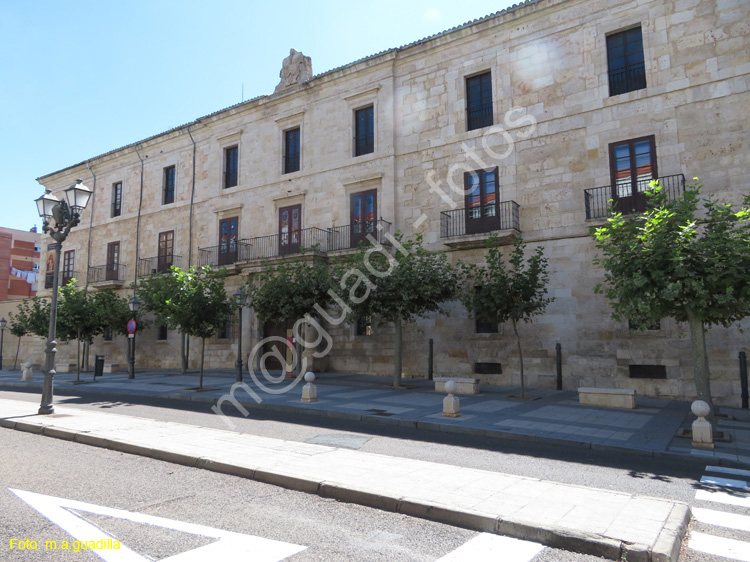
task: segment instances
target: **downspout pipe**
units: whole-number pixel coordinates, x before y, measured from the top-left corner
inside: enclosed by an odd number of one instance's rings
[[[191,123],[187,128],[188,134],[193,145],[192,166],[192,177],[191,196],[189,210],[189,244],[187,266],[188,270],[192,264],[193,228],[193,219],[194,201],[196,181],[196,156],[197,146],[190,129]]]
[[[143,198],[144,176],[144,165],[145,159],[140,155],[137,144],[134,145],[135,151],[141,163],[140,180],[140,190],[138,210],[137,216],[136,237],[135,257],[134,266],[134,280],[133,297],[135,297],[135,285],[138,279],[137,275],[139,255],[139,246],[140,228]]]
[[[90,260],[92,236],[92,232],[96,202],[96,184],[97,178],[90,163],[87,159],[86,163],[87,167],[93,178],[91,202],[92,204],[90,216],[90,222],[88,234],[87,255],[87,259],[86,280],[85,287],[87,290],[89,283],[89,277],[88,272],[90,268]]]

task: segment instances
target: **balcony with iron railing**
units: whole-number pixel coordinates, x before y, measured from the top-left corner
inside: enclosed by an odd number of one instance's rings
[[[88,270],[88,283],[98,288],[121,287],[126,281],[126,264],[106,264],[98,266],[91,266]]]
[[[185,268],[184,259],[180,256],[171,254],[167,255],[145,258],[139,258],[137,274],[140,277],[146,277],[154,273],[165,273],[170,271],[170,267],[174,265],[181,268]]]
[[[243,239],[242,242],[250,246],[248,260],[263,260],[283,256],[292,255],[311,250],[320,253],[328,252],[328,231],[315,227],[311,227],[302,230],[286,233],[262,236],[248,239]]]
[[[207,247],[198,249],[198,266],[223,267],[231,265],[241,261],[248,261],[251,247],[243,241],[239,241],[233,246],[232,244]]]
[[[491,234],[495,233],[499,242],[503,243],[513,239],[520,234],[520,228],[519,205],[513,200],[501,202],[495,207],[495,215],[476,218],[469,217],[469,211],[476,210],[463,208],[440,212],[440,235],[446,245],[462,249],[482,247]]]
[[[618,95],[624,93],[641,89],[646,88],[646,79],[644,63],[640,62],[616,69],[609,70],[609,92],[610,96]]]
[[[374,241],[382,245],[388,245],[391,231],[391,223],[382,219],[373,221],[366,221],[360,224],[348,225],[333,227],[328,229],[328,251],[334,251],[350,249],[355,249],[362,245],[370,245]]]
[[[584,190],[585,207],[587,220],[598,219],[603,219],[611,216],[612,210],[610,203],[611,200],[617,210],[617,200],[613,198],[612,186],[608,185]],[[685,181],[683,173],[674,175],[658,177],[658,179],[663,191],[669,200],[673,200],[678,198],[685,192]],[[642,210],[638,205],[634,208],[628,209],[618,209],[622,212],[628,214]],[[639,191],[637,196],[641,196],[645,197],[644,191]],[[646,191],[651,188],[645,188]]]

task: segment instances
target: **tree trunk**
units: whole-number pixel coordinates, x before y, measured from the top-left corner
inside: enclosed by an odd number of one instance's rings
[[[401,318],[397,318],[394,323],[395,332],[394,337],[395,354],[394,359],[394,373],[393,386],[397,388],[401,386],[402,364],[402,322]]]
[[[17,350],[15,356],[13,370],[16,370],[18,356],[20,351],[21,339],[20,335],[18,338]]]
[[[185,333],[180,333],[181,345],[180,351],[181,363],[181,371],[184,375],[187,371],[188,364],[187,355],[188,352],[187,347],[187,337]]]
[[[77,373],[76,382],[80,382],[81,364],[81,352],[80,350],[81,346],[81,342],[79,338],[77,341],[77,359],[76,363]],[[80,334],[79,337],[80,339]]]
[[[517,328],[517,324],[515,320],[513,320],[512,323],[517,342],[518,352],[519,352],[520,370],[520,378],[521,398],[525,400],[525,389],[524,368],[523,357],[521,343]]]
[[[706,350],[705,331],[703,320],[697,316],[692,309],[686,307],[686,311],[691,337],[691,342],[694,374],[694,378],[698,399],[706,401],[711,407],[711,413],[713,416],[713,407],[710,384],[710,375]]]
[[[82,364],[83,362],[83,368],[84,372],[90,372],[90,364],[89,360],[90,350],[90,342],[84,342],[83,359]]]
[[[202,344],[201,355],[200,368],[199,389],[203,388],[204,363],[205,345],[205,338],[202,338]]]

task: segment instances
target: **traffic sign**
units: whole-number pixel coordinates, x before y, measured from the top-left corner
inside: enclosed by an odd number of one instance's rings
[[[129,334],[131,334],[135,333],[137,327],[136,322],[134,319],[132,319],[128,321],[127,326],[127,330]]]

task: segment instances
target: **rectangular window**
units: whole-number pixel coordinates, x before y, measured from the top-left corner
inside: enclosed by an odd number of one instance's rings
[[[355,156],[358,156],[374,152],[374,109],[372,105],[355,111]]]
[[[279,254],[284,255],[298,253],[301,248],[301,204],[290,206],[279,209]]]
[[[368,240],[368,235],[373,237],[377,240],[379,238],[377,230],[377,190],[371,190],[352,194],[350,198],[350,223],[351,227],[350,238],[350,247],[355,248]]]
[[[217,339],[235,339],[234,329],[235,323],[235,316],[233,315],[226,318],[224,323],[219,327],[216,333]]]
[[[646,331],[657,331],[661,329],[660,321],[658,320],[648,322],[644,324],[628,320],[628,326],[630,331],[641,331],[642,326]]]
[[[501,229],[501,218],[499,210],[497,179],[497,168],[490,170],[481,170],[465,173],[465,208],[466,234],[472,234],[488,232]]]
[[[106,276],[106,280],[116,280],[120,279],[119,274],[119,263],[120,241],[112,242],[107,245],[107,251]]]
[[[113,341],[113,329],[109,327],[108,327],[104,329],[103,334],[103,340],[106,341]]]
[[[168,329],[166,325],[160,325],[157,329],[157,341],[163,341],[167,340],[168,334]]]
[[[647,201],[645,193],[650,188],[650,182],[658,177],[655,144],[655,136],[650,136],[609,144],[611,175],[612,197],[615,201],[616,209],[624,213],[634,212],[641,212],[645,210]]]
[[[62,272],[62,276],[61,283],[63,286],[68,284],[75,276],[75,250],[64,251],[63,257]]]
[[[490,334],[499,333],[498,322],[490,322],[482,320],[475,318],[475,333],[479,334],[492,333]],[[482,286],[474,286],[475,296],[479,297],[482,291]]]
[[[170,231],[162,232],[158,234],[158,246],[157,271],[161,273],[169,271],[170,268],[173,264],[174,258],[173,254],[174,234],[174,230]]]
[[[300,170],[300,127],[290,130],[284,132],[284,173],[288,173],[295,172]]]
[[[629,365],[629,377],[632,378],[667,379],[666,367],[663,365]]]
[[[646,88],[646,83],[641,26],[607,36],[607,49],[609,84],[609,92],[611,96]]]
[[[163,187],[163,204],[170,204],[174,202],[175,192],[175,166],[171,166],[164,168]]]
[[[373,332],[372,327],[372,315],[363,315],[358,318],[356,325],[356,329],[355,334],[358,336],[371,336]]]
[[[224,188],[228,188],[236,186],[238,183],[238,146],[224,149]]]
[[[118,182],[113,184],[112,189],[112,196],[111,217],[117,217],[121,215],[122,209],[122,182]]]
[[[486,73],[468,78],[466,80],[467,118],[467,130],[472,130],[493,125],[493,112],[492,95],[491,72]]]

